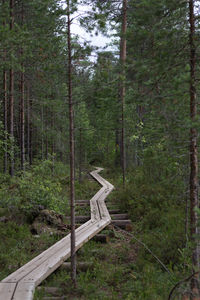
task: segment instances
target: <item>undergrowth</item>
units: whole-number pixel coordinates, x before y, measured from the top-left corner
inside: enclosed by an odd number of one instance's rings
[[[74,291],[70,278],[70,274],[63,271],[56,272],[45,281],[44,285],[61,287],[64,295],[69,299],[117,299],[130,300],[135,299],[142,300],[167,299],[169,293],[175,283],[191,274],[190,246],[187,242],[185,234],[185,189],[181,173],[176,163],[162,157],[161,161],[156,162],[156,153],[146,153],[146,163],[126,173],[126,186],[123,190],[121,173],[114,169],[103,170],[103,176],[115,186],[115,190],[111,194],[108,200],[115,202],[123,212],[127,211],[133,223],[133,236],[142,241],[166,266],[170,273],[166,272],[152,254],[132,237],[128,239],[122,234],[116,233],[109,244],[104,245],[91,241],[78,251],[78,261],[91,261],[94,265],[85,273],[79,272],[77,276],[78,287]],[[14,216],[6,223],[0,221],[0,238],[5,241],[0,246],[0,280],[55,242],[59,237],[55,235],[50,236],[46,234],[41,235],[37,238],[32,235],[30,229],[30,223],[41,207],[63,214],[69,214],[69,171],[63,164],[53,162],[49,160],[41,163],[36,163],[29,169],[13,178],[6,176],[0,178],[1,187],[0,194],[0,216]],[[99,187],[97,183],[89,180],[89,176],[84,174],[82,182],[76,181],[76,199],[90,199],[98,191]],[[175,294],[175,299],[180,299],[179,296],[183,293],[184,285]],[[42,299],[43,295],[42,291],[36,292],[35,299]],[[88,209],[82,208],[78,213],[84,214]]]

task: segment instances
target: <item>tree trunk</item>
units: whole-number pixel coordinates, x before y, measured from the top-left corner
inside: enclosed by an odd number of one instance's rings
[[[29,149],[30,145],[30,92],[29,83],[27,86],[27,135],[26,139],[27,143],[26,145],[27,151],[27,162],[28,160],[30,164],[29,156],[30,158],[30,147]]]
[[[11,66],[10,71],[10,85],[9,89],[10,111],[10,133],[11,143],[10,160],[10,175],[13,176],[14,176],[14,73],[13,66]],[[10,0],[10,29],[12,32],[14,25],[14,0]]]
[[[24,66],[23,61],[21,64],[22,72],[21,71],[20,89],[21,94],[20,117],[20,124],[21,122],[20,131],[20,136],[21,156],[21,169],[24,170],[25,170],[25,115],[24,110],[25,92],[25,81]],[[23,2],[22,4],[22,8],[21,15],[22,25],[23,27],[24,19],[24,13]],[[21,48],[21,57],[23,60],[23,48]]]
[[[44,107],[42,103],[41,114],[41,131],[42,129],[41,138],[41,156],[43,162],[44,159]]]
[[[127,0],[123,0],[123,13],[122,26],[122,30],[121,35],[122,33],[120,44],[120,61],[122,70],[121,77],[120,91],[121,105],[121,160],[123,176],[123,185],[125,188],[125,182],[126,162],[125,143],[125,124],[124,120],[125,102],[125,73],[126,53],[126,41],[127,21]]]
[[[198,208],[198,164],[197,141],[197,132],[196,128],[192,127],[190,131],[190,214],[191,238],[194,244],[194,247],[192,253],[192,263],[194,272],[199,269],[199,256],[197,236],[198,232],[198,217],[196,209]],[[195,37],[195,27],[194,4],[194,0],[189,0],[189,10],[190,32],[189,40],[190,46],[190,117],[192,122],[194,122],[196,117],[197,112],[196,97],[195,79],[196,71],[195,73],[196,61],[196,52],[194,39]],[[199,286],[199,276],[197,275],[192,278],[191,283],[191,290],[192,294],[191,299],[200,299]]]
[[[24,87],[25,81],[24,72],[22,72],[21,75],[21,84],[20,82],[21,89],[20,87],[21,93],[21,104],[20,115],[21,125],[20,129],[21,132],[20,137],[21,155],[21,169],[24,170],[25,170],[25,122],[24,105],[24,91],[25,91]]]
[[[80,128],[79,131],[80,136],[79,137],[79,181],[81,184],[82,178],[82,128]]]
[[[8,169],[8,151],[7,147],[8,137],[8,116],[8,103],[7,86],[7,72],[5,68],[3,70],[3,106],[4,130],[4,155],[3,168],[3,172],[6,173]],[[4,50],[4,59],[6,62],[6,50]],[[3,22],[3,26],[7,25],[6,24],[4,20]],[[5,0],[3,0],[2,3],[5,4]]]
[[[27,158],[29,162],[30,166],[32,163],[32,101],[30,93],[30,86],[28,83],[27,90]]]
[[[8,154],[7,149],[8,151],[7,142],[8,142],[7,135],[8,131],[7,120],[8,115],[7,108],[7,89],[7,71],[5,70],[3,70],[3,104],[4,105],[3,109],[4,113],[4,146],[4,164],[3,169],[4,173],[6,173],[8,169]]]
[[[29,161],[30,165],[32,165],[33,157],[33,120],[32,122],[33,114],[32,110],[33,102],[33,101],[31,97],[31,93],[30,95],[29,100],[30,101],[29,104],[29,115],[30,119],[29,128]],[[30,92],[30,90],[28,91]]]
[[[46,124],[46,139],[45,144],[46,148],[45,155],[47,161],[49,157],[49,141],[48,137],[49,131],[48,125],[49,127],[48,122],[49,122],[48,119],[48,109],[46,106],[46,114],[45,112],[46,118],[45,122]]]
[[[75,238],[75,188],[74,184],[75,178],[75,173],[74,166],[75,168],[74,145],[74,124],[73,111],[72,90],[72,65],[71,44],[71,26],[70,13],[69,0],[67,0],[67,20],[68,34],[67,38],[68,42],[68,90],[69,112],[69,120],[70,134],[69,132],[70,138],[70,195],[71,217],[71,278],[73,282],[75,287],[76,287],[76,259]]]

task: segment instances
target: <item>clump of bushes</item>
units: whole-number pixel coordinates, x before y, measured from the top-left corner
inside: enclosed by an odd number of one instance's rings
[[[5,181],[1,178],[2,187],[0,193],[0,207],[5,207],[12,210],[17,210],[21,212],[30,217],[39,209],[51,209],[56,211],[60,213],[66,201],[63,197],[61,191],[62,191],[62,187],[58,176],[51,176],[54,168],[54,164],[51,160],[47,160],[36,164],[26,171],[15,177],[11,179],[7,174],[7,181]]]

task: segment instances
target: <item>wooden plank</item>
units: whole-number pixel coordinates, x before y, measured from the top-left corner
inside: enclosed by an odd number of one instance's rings
[[[102,202],[99,202],[100,213],[102,218],[107,218],[111,219],[110,215],[104,202],[105,201],[100,201]]]
[[[51,256],[48,256],[42,263],[38,265],[28,274],[22,279],[22,281],[27,282],[36,282],[36,286],[37,285],[43,280],[47,277],[59,267],[66,259],[70,257],[70,240],[69,238],[65,245],[62,245],[62,247],[57,247],[54,252],[51,253]],[[91,232],[93,227],[95,227],[96,223],[88,222],[90,224],[81,231],[76,234],[76,245],[78,245],[80,239],[82,242],[82,237],[85,236],[85,232]]]
[[[22,282],[33,282],[37,285],[38,285],[53,272],[68,258],[70,257],[70,243],[68,243],[65,247],[60,249],[45,261],[39,266],[35,269],[29,274],[23,278]],[[93,223],[91,227],[85,229],[82,233],[76,240],[76,250],[77,250],[97,233],[110,223],[110,221],[102,221],[102,220],[97,223]]]
[[[32,300],[34,295],[35,285],[32,283],[18,283],[17,286],[16,290],[12,299],[15,300]]]
[[[16,286],[16,283],[4,283],[0,282],[0,300],[11,300],[13,296]]]
[[[70,240],[70,234],[65,237],[46,250],[42,253],[33,259],[16,271],[5,278],[2,282],[17,282],[20,280],[40,265],[46,260],[54,254],[59,249],[62,247],[65,247],[66,245]],[[88,221],[77,229],[76,230],[76,235],[81,234],[85,227],[87,227],[91,225],[92,224],[91,221]]]

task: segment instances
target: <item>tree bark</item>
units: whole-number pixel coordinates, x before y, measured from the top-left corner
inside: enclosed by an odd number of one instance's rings
[[[3,70],[3,115],[4,121],[3,119],[4,125],[4,155],[3,168],[3,172],[6,173],[8,169],[8,151],[7,147],[8,137],[8,103],[7,86],[7,72],[5,68]],[[6,60],[6,50],[4,50],[4,60]],[[7,25],[6,24],[4,20],[3,22],[3,26]],[[4,6],[5,0],[2,1],[2,2]]]
[[[43,162],[44,159],[44,107],[42,103],[41,112],[41,128],[42,132],[41,137],[41,156]]]
[[[32,165],[33,159],[33,119],[32,121],[33,115],[32,109],[33,105],[33,101],[31,97],[31,93],[30,95],[29,93],[29,118],[30,116],[29,122],[30,120],[29,127],[29,164]],[[29,92],[30,93],[30,89]]]
[[[10,109],[10,135],[11,141],[10,166],[10,175],[13,176],[14,176],[14,73],[13,66],[11,66],[10,71],[10,82],[9,91]],[[14,25],[14,0],[10,0],[10,29],[12,32]]]
[[[30,91],[30,85],[28,82],[27,89],[27,158],[29,162],[30,166],[32,163],[32,101]]]
[[[121,153],[122,165],[123,181],[123,185],[125,188],[125,182],[126,162],[125,143],[125,124],[124,120],[125,102],[125,92],[126,94],[125,85],[125,73],[126,53],[126,41],[127,21],[127,0],[123,0],[123,9],[122,7],[123,13],[122,26],[121,35],[122,33],[120,44],[120,61],[122,70],[121,77],[120,91],[121,105],[121,123],[122,121],[121,128]]]
[[[20,87],[21,96],[20,115],[20,124],[21,122],[20,131],[20,138],[21,156],[21,168],[24,172],[25,170],[25,115],[24,110],[25,92],[25,79],[24,68],[24,64],[22,61],[21,66],[22,70],[21,74]],[[22,8],[21,15],[22,25],[23,27],[24,19],[24,13],[23,2],[22,4]],[[21,48],[21,57],[23,60],[23,48]]]
[[[8,161],[7,144],[8,140],[7,139],[8,128],[7,123],[7,114],[8,116],[7,107],[7,71],[5,70],[3,70],[3,91],[4,95],[3,97],[3,101],[4,109],[3,107],[4,115],[4,148],[4,164],[3,169],[4,173],[6,173],[8,168]]]
[[[30,164],[29,156],[30,158],[30,92],[29,83],[27,86],[27,136],[26,140],[27,142],[26,147],[27,145],[26,149],[27,147],[27,162],[28,160]]]
[[[80,128],[79,131],[79,183],[81,183],[82,179],[82,128]]]
[[[75,238],[75,188],[74,184],[75,178],[75,169],[74,171],[75,163],[75,159],[74,155],[75,151],[74,144],[74,125],[73,110],[72,89],[72,64],[71,43],[71,28],[70,11],[70,7],[69,0],[67,0],[67,25],[68,33],[67,37],[68,45],[68,90],[69,112],[69,123],[70,133],[69,131],[70,139],[70,196],[71,218],[71,278],[75,287],[76,287],[76,259]]]
[[[197,236],[198,232],[198,217],[196,209],[198,208],[198,163],[197,140],[197,129],[192,126],[190,133],[190,223],[191,237],[194,247],[192,253],[192,257],[193,273],[199,268],[199,256]],[[190,117],[192,122],[194,122],[197,114],[196,95],[195,80],[196,72],[195,67],[196,69],[196,49],[194,40],[195,34],[195,27],[194,4],[194,0],[189,0],[189,11],[190,33],[189,37],[190,49]],[[197,274],[192,278],[191,283],[191,290],[192,294],[191,299],[200,299],[199,286],[199,275]]]

